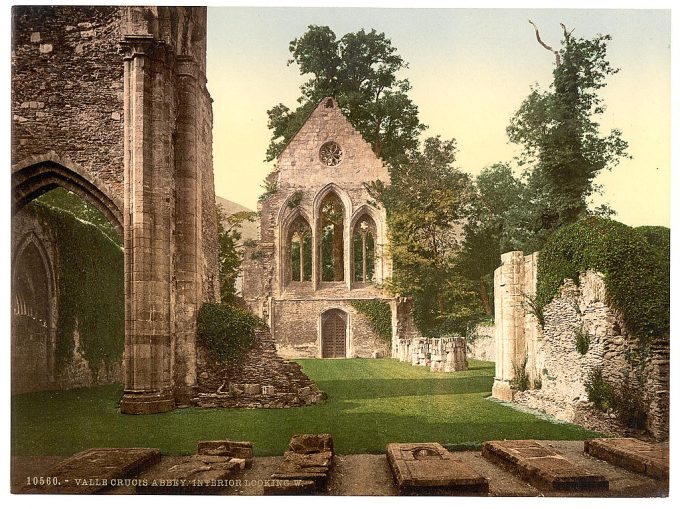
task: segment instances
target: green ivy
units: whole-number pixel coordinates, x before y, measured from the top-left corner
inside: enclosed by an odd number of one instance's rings
[[[234,366],[240,363],[253,342],[256,328],[261,324],[261,320],[247,310],[228,304],[203,303],[198,314],[198,335],[200,340],[217,354],[221,361]]]
[[[392,333],[392,313],[389,303],[378,299],[372,300],[352,300],[351,305],[360,313],[367,317],[373,331],[386,343],[391,343]]]
[[[536,302],[540,310],[555,297],[565,278],[570,278],[578,283],[580,273],[590,269],[602,272],[611,305],[620,311],[626,327],[633,335],[643,340],[660,337],[668,337],[670,322],[670,229],[661,227],[647,227],[633,228],[612,220],[595,217],[589,217],[559,229],[547,240],[538,259]]]
[[[299,206],[303,198],[303,192],[299,190],[294,192],[288,200],[287,204],[289,208],[293,209]]]
[[[69,211],[46,203],[49,199],[39,199],[29,204],[44,224],[56,232],[58,256],[58,313],[56,354],[58,366],[62,367],[71,359],[74,345],[74,333],[77,326],[83,356],[88,362],[93,373],[97,373],[102,365],[109,366],[121,360],[124,346],[124,276],[123,251],[116,234],[112,230],[104,231],[94,222],[84,221]]]

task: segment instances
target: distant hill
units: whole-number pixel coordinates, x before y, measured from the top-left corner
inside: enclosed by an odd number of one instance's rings
[[[243,211],[252,212],[252,210],[239,204],[218,196],[216,196],[216,204],[221,207],[226,216]],[[245,221],[242,225],[241,230],[242,240],[252,239],[257,241],[258,235],[258,221],[252,222]]]

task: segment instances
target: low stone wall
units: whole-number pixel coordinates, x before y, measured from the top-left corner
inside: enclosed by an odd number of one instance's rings
[[[496,351],[495,328],[494,324],[478,324],[472,331],[467,341],[467,349],[469,357],[478,360],[495,362],[496,358]]]
[[[432,372],[446,372],[463,371],[468,369],[466,353],[466,338],[422,338],[400,339],[396,341],[394,350],[396,358],[403,362],[409,362],[414,366],[429,366]]]

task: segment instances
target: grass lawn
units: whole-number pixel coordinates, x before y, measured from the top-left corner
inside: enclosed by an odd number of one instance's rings
[[[492,439],[584,439],[599,435],[573,425],[557,424],[488,400],[493,380],[493,363],[470,360],[470,370],[457,373],[432,373],[424,367],[415,367],[390,359],[359,359],[325,360],[299,360],[305,371],[328,396],[328,401],[319,405],[287,409],[180,409],[164,414],[133,416],[120,414],[116,405],[122,393],[120,385],[56,392],[44,392],[13,396],[12,401],[12,455],[68,455],[90,447],[158,447],[164,454],[181,455],[195,453],[196,441],[210,439],[252,440],[257,456],[278,455],[286,449],[290,436],[297,433],[332,433],[338,454],[384,452],[387,443],[433,441],[467,447]]]

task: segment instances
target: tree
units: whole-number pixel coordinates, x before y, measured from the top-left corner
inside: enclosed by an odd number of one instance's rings
[[[266,156],[267,161],[274,160],[303,124],[322,98],[332,96],[337,100],[344,113],[352,124],[372,146],[375,154],[390,163],[404,162],[409,153],[418,149],[418,136],[426,127],[418,121],[418,109],[408,97],[410,85],[407,79],[397,79],[397,73],[408,67],[384,33],[360,31],[346,34],[339,40],[329,27],[310,25],[304,35],[291,41],[289,48],[292,56],[288,64],[297,63],[302,75],[311,75],[310,79],[301,86],[300,106],[293,110],[280,103],[267,111],[272,137]]]
[[[512,119],[507,131],[511,142],[521,144],[524,149],[519,163],[527,166],[528,185],[533,190],[532,202],[537,208],[535,229],[540,238],[562,225],[572,223],[588,212],[588,199],[597,189],[593,181],[601,171],[613,169],[621,157],[628,157],[627,146],[618,129],[612,129],[608,135],[602,135],[596,118],[604,112],[605,107],[597,92],[606,85],[606,78],[618,72],[606,59],[607,42],[612,38],[608,35],[599,35],[591,40],[573,37],[563,25],[564,38],[560,52],[555,51],[557,64],[553,74],[553,81],[549,91],[543,92],[536,88],[530,94]],[[542,42],[536,29],[537,40],[547,49],[554,51]]]
[[[459,248],[459,238],[467,203],[471,195],[471,184],[469,176],[455,167],[456,140],[443,140],[439,137],[432,137],[425,140],[422,150],[410,154],[408,161],[393,168],[391,186],[386,186],[380,181],[370,183],[367,187],[371,193],[386,209],[390,232],[390,243],[393,260],[393,276],[389,286],[394,293],[412,295],[414,299],[414,316],[419,329],[423,334],[458,333],[464,332],[465,323],[461,323],[456,314],[470,294],[468,287],[463,288],[454,274],[454,261]]]
[[[218,227],[218,255],[220,290],[221,301],[227,303],[236,301],[236,290],[235,285],[243,258],[243,247],[241,243],[241,227],[244,221],[254,221],[258,213],[246,211],[237,212],[228,216],[226,215],[222,206],[217,205]]]
[[[474,198],[470,201],[467,211],[467,221],[465,225],[462,248],[456,260],[456,271],[474,283],[486,315],[493,315],[492,298],[490,290],[493,285],[493,272],[500,263],[500,255],[504,252],[517,249],[526,250],[531,244],[531,210],[527,186],[519,179],[515,177],[509,165],[504,163],[498,163],[484,169],[476,178],[474,184]]]

